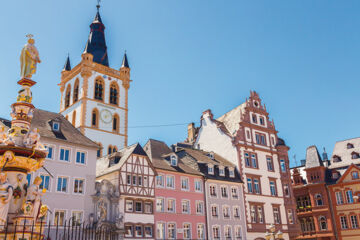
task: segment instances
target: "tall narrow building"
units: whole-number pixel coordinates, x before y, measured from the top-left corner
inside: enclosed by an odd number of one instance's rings
[[[122,64],[119,70],[114,69],[109,66],[108,54],[105,37],[105,26],[102,21],[99,10],[100,6],[98,4],[97,12],[93,21],[90,26],[90,33],[80,62],[73,69],[71,66],[69,56],[66,62],[61,75],[60,89],[61,93],[60,112],[63,115],[77,128],[86,136],[99,144],[103,149],[98,151],[98,157],[114,152],[127,146],[127,142],[128,134],[127,130],[128,122],[128,90],[130,86],[130,69],[127,57],[125,52],[123,59]]]

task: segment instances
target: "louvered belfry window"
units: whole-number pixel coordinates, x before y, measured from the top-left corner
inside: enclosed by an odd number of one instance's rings
[[[118,103],[118,91],[116,86],[114,85],[116,84],[112,84],[110,88],[110,103],[113,104],[117,105]]]
[[[94,98],[99,100],[103,100],[103,84],[101,80],[97,79],[95,83],[95,96]]]

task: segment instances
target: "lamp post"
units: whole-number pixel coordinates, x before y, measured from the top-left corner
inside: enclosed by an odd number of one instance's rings
[[[279,230],[276,234],[275,230],[276,232],[275,225],[273,224],[271,224],[269,229],[269,233],[268,230],[265,235],[266,240],[270,240],[283,239],[283,233]]]

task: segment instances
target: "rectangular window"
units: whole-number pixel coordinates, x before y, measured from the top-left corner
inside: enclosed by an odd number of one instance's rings
[[[64,177],[58,177],[57,191],[60,192],[62,192],[66,193],[67,191],[67,186],[68,178]]]
[[[227,188],[228,187],[222,186],[221,187],[221,194],[223,198],[227,198],[228,197]]]
[[[135,211],[139,213],[141,213],[143,211],[142,206],[142,202],[140,201],[136,201],[135,204]]]
[[[263,213],[263,207],[262,206],[258,206],[258,213],[257,211],[259,223],[263,223],[264,222]]]
[[[343,197],[342,192],[335,192],[337,204],[339,205],[344,204],[344,200]]]
[[[145,226],[144,229],[144,233],[145,237],[152,237],[153,235],[153,227],[151,226]]]
[[[83,216],[83,212],[81,211],[73,211],[72,214],[72,226],[80,226],[82,222]]]
[[[190,214],[190,204],[189,200],[182,200],[182,213]]]
[[[69,162],[70,160],[69,161],[70,150],[68,149],[61,148],[60,151],[60,159],[61,161],[65,161]]]
[[[254,190],[256,191],[253,191],[257,194],[261,194],[260,183],[259,184],[259,179],[255,178],[254,178],[253,183],[254,181]]]
[[[346,197],[347,203],[353,203],[353,197],[352,190],[348,190],[344,193],[346,193]]]
[[[230,226],[225,226],[224,229],[224,234],[226,239],[232,239],[231,228]]]
[[[242,233],[241,226],[235,226],[235,239],[240,240],[242,240]]]
[[[234,218],[240,218],[240,211],[238,206],[234,206],[233,209]]]
[[[85,164],[86,162],[86,156],[85,152],[82,152],[78,151],[76,155],[76,163],[81,164]]]
[[[131,185],[131,175],[130,175],[125,176],[127,177],[127,185]]]
[[[143,235],[143,229],[141,225],[136,225],[135,228],[135,237],[142,237]]]
[[[138,176],[138,186],[142,186],[142,176]]]
[[[272,196],[277,196],[276,185],[275,186],[275,181],[270,181],[270,191]]]
[[[174,176],[171,176],[167,175],[166,178],[166,182],[167,188],[175,188],[175,183]]]
[[[351,217],[350,215],[351,225],[353,229],[355,229],[359,228],[358,221],[358,219],[356,215],[352,215]]]
[[[213,235],[213,239],[220,239],[220,235],[219,228],[218,226],[213,226],[212,229]]]
[[[40,176],[42,180],[41,184],[39,186],[40,189],[44,189],[44,188],[48,191],[50,188],[50,176],[42,174]]]
[[[144,176],[143,179],[143,185],[144,187],[148,187],[148,180],[147,176]]]
[[[46,150],[48,151],[47,157],[45,158],[49,159],[53,159],[53,147],[51,146],[46,146]]]
[[[195,180],[195,191],[198,192],[202,192],[202,181],[200,180]]]
[[[196,201],[196,213],[199,214],[203,214],[204,210],[204,203],[201,201]]]
[[[268,171],[274,171],[273,164],[273,162],[272,157],[268,156],[266,157],[267,163],[267,167]]]
[[[151,202],[145,202],[144,205],[145,213],[151,214],[152,212],[153,214],[153,203]]]
[[[340,218],[341,228],[343,229],[347,229],[348,227],[347,220],[346,216],[341,216]]]
[[[231,194],[233,199],[238,199],[238,192],[236,187],[232,187],[231,190]]]
[[[74,182],[74,193],[76,193],[83,194],[84,192],[84,181],[86,180],[82,179],[75,179]]]
[[[257,156],[255,154],[251,154],[251,163],[253,168],[257,168]]]
[[[132,182],[133,186],[136,186],[137,184],[137,176],[133,175],[132,178]]]
[[[247,183],[248,191],[249,193],[253,193],[252,183],[252,179],[251,178],[247,178]]]
[[[157,239],[161,239],[164,240],[165,238],[165,224],[163,223],[157,223]]]
[[[126,200],[125,207],[126,212],[133,212],[133,200]]]
[[[236,177],[235,176],[234,170],[233,169],[229,169],[229,176],[232,178]]]
[[[290,224],[294,224],[294,217],[293,210],[292,209],[288,209],[288,221]]]
[[[260,145],[266,145],[266,138],[265,134],[257,133],[255,134],[256,138],[256,143]]]
[[[211,205],[211,211],[212,217],[217,217],[218,215],[218,209],[217,205],[213,205],[212,207]]]
[[[134,232],[133,234],[133,232],[134,230],[132,225],[125,225],[125,237],[133,237]]]
[[[228,218],[230,218],[230,208],[227,206],[223,206],[223,217],[227,219]]]
[[[64,225],[65,217],[65,210],[56,210],[54,216],[54,224],[57,225],[62,226]]]
[[[216,187],[215,185],[211,185],[209,186],[210,194],[212,197],[216,197],[217,196],[217,192]]]
[[[210,174],[214,174],[214,169],[212,165],[209,165],[208,168],[208,173]]]
[[[355,172],[352,172],[352,179],[359,179],[359,175],[357,171],[353,171]]]
[[[156,201],[156,211],[159,212],[164,212],[164,199],[162,198],[157,198]]]
[[[284,194],[286,197],[290,197],[290,188],[288,184],[285,184],[284,187]]]
[[[175,199],[168,199],[167,202],[167,211],[173,213],[175,212]]]
[[[182,177],[181,180],[181,189],[184,190],[189,190],[189,179],[187,178]]]
[[[175,239],[176,237],[176,228],[175,223],[168,223],[168,239]]]
[[[186,239],[191,239],[191,225],[188,223],[184,223],[183,228],[183,238]]]
[[[280,167],[282,172],[286,172],[286,167],[285,160],[284,159],[280,159]]]
[[[279,224],[281,223],[280,216],[279,208],[277,207],[273,207],[273,211],[274,219],[275,224]]]
[[[221,176],[225,176],[225,171],[223,167],[219,167],[219,175]]]
[[[251,167],[250,158],[249,153],[245,153],[244,155],[245,163],[246,168],[247,167]]]
[[[197,227],[197,239],[201,240],[204,239],[205,239],[204,224],[198,224]]]
[[[156,186],[159,187],[164,187],[164,176],[163,175],[159,175],[157,176],[156,177]]]

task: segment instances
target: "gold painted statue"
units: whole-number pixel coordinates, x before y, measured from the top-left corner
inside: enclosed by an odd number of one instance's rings
[[[39,56],[38,50],[37,49],[34,45],[35,41],[32,37],[34,37],[30,34],[26,36],[29,38],[27,43],[22,50],[20,58],[21,68],[21,78],[26,78],[31,79],[32,75],[36,73],[36,65],[41,62]]]

